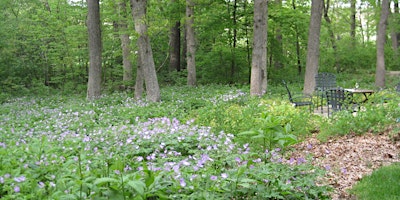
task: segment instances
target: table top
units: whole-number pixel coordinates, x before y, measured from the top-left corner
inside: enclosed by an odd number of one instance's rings
[[[374,90],[366,89],[357,89],[351,88],[353,89],[346,89],[344,90],[350,92],[355,93],[374,93]]]

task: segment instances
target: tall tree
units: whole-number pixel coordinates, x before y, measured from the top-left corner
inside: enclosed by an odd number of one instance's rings
[[[263,95],[266,91],[267,87],[267,30],[267,17],[268,7],[267,0],[255,0],[254,3],[254,26],[253,24],[254,33],[252,59],[251,71],[250,90],[250,95],[255,96],[259,96]]]
[[[119,19],[118,28],[120,33],[119,35],[121,42],[122,53],[123,65],[123,79],[124,83],[132,81],[132,63],[130,59],[130,40],[128,32],[127,19],[126,0],[119,0],[118,5],[118,9]]]
[[[356,41],[356,37],[355,39],[356,33],[355,35],[356,31],[356,0],[351,0],[351,18],[350,16],[351,22],[351,29],[350,33],[352,40],[352,44],[355,45]]]
[[[143,66],[141,62],[140,54],[138,54],[137,70],[136,79],[134,95],[135,99],[141,99],[144,89],[144,77]]]
[[[87,0],[88,14],[87,19],[87,23],[89,43],[89,63],[90,61],[88,78],[87,99],[92,100],[100,97],[101,93],[101,75],[102,65],[101,67],[102,59],[102,43],[101,39],[100,18],[100,11],[99,0]]]
[[[186,34],[187,52],[186,57],[187,55],[187,68],[188,74],[187,81],[187,85],[191,86],[195,86],[196,84],[196,69],[195,56],[196,50],[195,41],[194,20],[194,4],[193,0],[186,0]]]
[[[398,53],[399,44],[400,34],[398,26],[400,14],[399,13],[399,4],[398,0],[394,0],[394,11],[391,15],[389,23],[391,30],[391,34],[390,32],[392,44],[392,48],[394,52],[394,60],[397,60],[399,52]]]
[[[173,17],[172,21],[172,25],[170,29],[169,42],[169,52],[170,56],[169,69],[171,71],[180,71],[180,42],[181,38],[180,29],[180,23],[179,19],[174,19]],[[176,3],[176,0],[171,0],[171,3]]]
[[[315,80],[315,76],[318,72],[319,58],[320,51],[319,50],[321,21],[322,19],[322,12],[324,4],[324,1],[320,0],[312,0],[311,13],[311,17],[309,27],[308,39],[307,50],[307,54],[306,67],[304,85],[303,94],[312,94],[316,85]]]
[[[296,43],[296,53],[297,67],[298,75],[301,75],[302,69],[301,57],[300,52],[300,39],[299,27],[296,22],[296,24],[294,24],[295,33]],[[293,10],[296,10],[296,4],[295,0],[292,0],[292,4]]]
[[[386,35],[387,21],[389,16],[390,10],[389,0],[382,0],[381,14],[378,26],[378,31],[376,44],[377,46],[377,59],[376,68],[375,81],[375,85],[380,88],[384,88],[385,86],[385,59],[384,48],[386,41]]]
[[[277,27],[275,31],[275,37],[277,42],[276,43],[276,47],[273,48],[276,48],[278,50],[277,55],[274,61],[274,67],[277,69],[279,69],[283,67],[283,65],[281,57],[283,57],[283,44],[282,40],[283,38],[282,31],[280,25],[277,25]],[[275,3],[280,10],[282,7],[282,0],[275,0]]]
[[[140,61],[143,72],[144,79],[147,93],[146,99],[153,102],[157,102],[161,100],[160,92],[153,56],[146,20],[147,4],[147,0],[131,0],[132,14],[134,21],[135,25],[135,29],[139,36],[137,41],[139,56]]]
[[[327,23],[328,31],[330,39],[332,46],[335,62],[335,67],[338,72],[341,71],[338,60],[337,51],[337,49],[335,35],[332,28],[332,22],[329,16],[330,0],[326,0],[326,4],[324,4],[324,11],[323,15],[325,20]],[[355,38],[351,38],[353,39],[354,42],[355,40]]]

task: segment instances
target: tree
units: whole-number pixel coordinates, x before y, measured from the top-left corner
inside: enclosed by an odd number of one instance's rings
[[[130,40],[129,35],[127,31],[127,20],[126,1],[124,0],[120,0],[118,3],[118,9],[119,19],[118,27],[120,34],[121,46],[122,50],[123,66],[123,79],[124,83],[132,81],[132,64],[130,58]]]
[[[318,72],[319,58],[319,52],[320,32],[322,16],[322,12],[324,4],[323,0],[312,0],[311,13],[311,17],[309,27],[308,39],[307,50],[307,54],[306,67],[304,85],[303,94],[312,94],[314,90],[315,86],[315,76]]]
[[[254,29],[254,33],[252,59],[251,71],[250,90],[250,95],[255,96],[259,96],[263,95],[266,91],[267,87],[267,69],[266,64],[267,66],[267,17],[268,7],[267,0],[255,0],[254,5],[254,23],[253,27]]]
[[[140,63],[140,67],[142,67],[145,85],[146,87],[147,95],[146,97],[148,101],[157,102],[161,100],[160,91],[156,72],[154,63],[152,50],[148,33],[148,30],[146,22],[147,0],[131,0],[132,14],[135,26],[135,29],[139,36],[137,41]]]
[[[352,43],[354,46],[356,39],[356,0],[351,0],[351,17],[350,15],[351,23],[351,29],[350,34],[352,39]]]
[[[92,100],[100,97],[101,93],[101,70],[102,56],[101,58],[102,50],[101,34],[100,23],[100,11],[99,0],[87,0],[88,14],[87,23],[89,43],[89,61],[90,61],[88,82],[87,95],[87,99]]]
[[[180,71],[180,41],[181,37],[180,30],[180,21],[176,19],[171,19],[172,23],[170,30],[169,39],[169,50],[170,58],[169,67],[169,71]],[[171,0],[172,5],[173,4],[177,4],[176,0]]]
[[[196,49],[195,42],[194,21],[194,4],[192,0],[186,0],[186,36],[187,52],[186,57],[187,55],[187,68],[188,74],[187,81],[187,85],[191,86],[195,86],[196,84],[196,68],[195,57]]]
[[[386,41],[386,34],[387,20],[389,16],[390,11],[389,6],[389,1],[387,0],[382,0],[381,16],[379,21],[378,28],[378,32],[376,44],[377,46],[377,60],[376,69],[375,80],[375,84],[377,87],[384,88],[385,86],[385,59],[384,48]]]
[[[335,62],[335,67],[338,72],[341,71],[338,61],[337,50],[335,35],[332,28],[332,22],[328,14],[330,5],[330,0],[326,0],[326,4],[324,6],[324,11],[323,15],[326,22],[327,22],[327,26],[330,38],[331,43],[332,45]],[[354,40],[355,42],[355,37],[354,39],[352,35],[353,42]],[[353,1],[355,0],[351,0]],[[353,30],[355,31],[355,29]],[[353,33],[355,34],[355,32]],[[355,24],[355,21],[354,22]]]

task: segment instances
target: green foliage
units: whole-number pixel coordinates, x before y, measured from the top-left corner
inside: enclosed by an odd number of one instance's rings
[[[318,135],[319,139],[324,140],[330,137],[333,137],[337,135],[345,135],[351,133],[359,134],[363,134],[369,132],[377,133],[383,130],[388,126],[396,122],[396,120],[400,115],[400,110],[397,102],[395,99],[391,99],[386,103],[384,102],[388,100],[381,99],[382,97],[375,96],[377,97],[372,97],[368,100],[375,103],[367,104],[362,104],[359,111],[357,113],[353,113],[348,111],[341,111],[333,114],[331,118],[326,119],[321,123],[320,134]]]
[[[400,191],[398,190],[400,181],[400,163],[395,163],[388,166],[381,167],[381,168],[375,171],[370,175],[363,178],[349,191],[356,195],[357,199],[369,200],[378,199],[385,199],[392,200],[400,198]]]
[[[231,87],[217,86],[199,87],[197,92],[189,93],[193,89],[188,87],[175,87],[171,90],[165,90],[164,110],[156,114],[165,117],[151,118],[145,111],[154,112],[158,107],[154,104],[133,100],[124,93],[116,93],[91,102],[85,101],[84,96],[61,96],[57,95],[40,98],[27,97],[11,100],[0,106],[0,196],[4,199],[180,199],[202,198],[207,199],[257,198],[290,199],[328,199],[329,187],[320,185],[317,181],[325,172],[315,168],[303,158],[301,163],[295,163],[283,157],[281,153],[275,150],[260,154],[260,149],[253,149],[248,146],[235,143],[235,136],[223,131],[213,132],[211,127],[194,124],[193,120],[185,122],[171,117],[188,118],[180,110],[185,107],[186,112],[193,113],[211,104],[224,105],[231,102],[245,106],[246,98],[235,90],[231,91]],[[201,100],[194,101],[201,96]],[[277,141],[285,141],[281,138]],[[288,125],[286,131],[290,129]]]
[[[280,117],[268,115],[267,113],[263,113],[260,119],[262,125],[260,129],[246,131],[239,134],[237,136],[248,137],[252,140],[256,141],[258,140],[262,140],[263,148],[267,148],[271,151],[278,147],[283,149],[288,146],[297,143],[297,137],[291,133],[291,125],[287,124],[283,126]]]

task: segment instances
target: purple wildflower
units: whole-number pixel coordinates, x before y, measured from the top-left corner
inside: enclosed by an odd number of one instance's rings
[[[181,187],[185,187],[186,186],[186,182],[185,182],[184,178],[180,178],[180,183]]]
[[[15,186],[14,188],[14,192],[19,193],[20,191],[20,187],[19,186]]]
[[[306,162],[306,160],[304,158],[300,157],[301,158],[297,158],[297,164],[299,165]]]
[[[329,171],[331,169],[330,165],[326,165],[325,168],[325,170]]]
[[[19,176],[21,177],[15,177],[14,180],[15,181],[19,183],[22,182],[23,182],[27,179],[23,176]]]
[[[44,188],[45,186],[46,185],[42,182],[39,182],[38,185],[39,188]]]
[[[51,182],[48,184],[52,187],[55,187],[57,185],[53,182]]]
[[[221,176],[224,180],[225,179],[229,176],[225,173],[222,173]]]
[[[215,181],[219,178],[218,177],[213,175],[214,176],[212,176],[209,178],[213,181]]]

